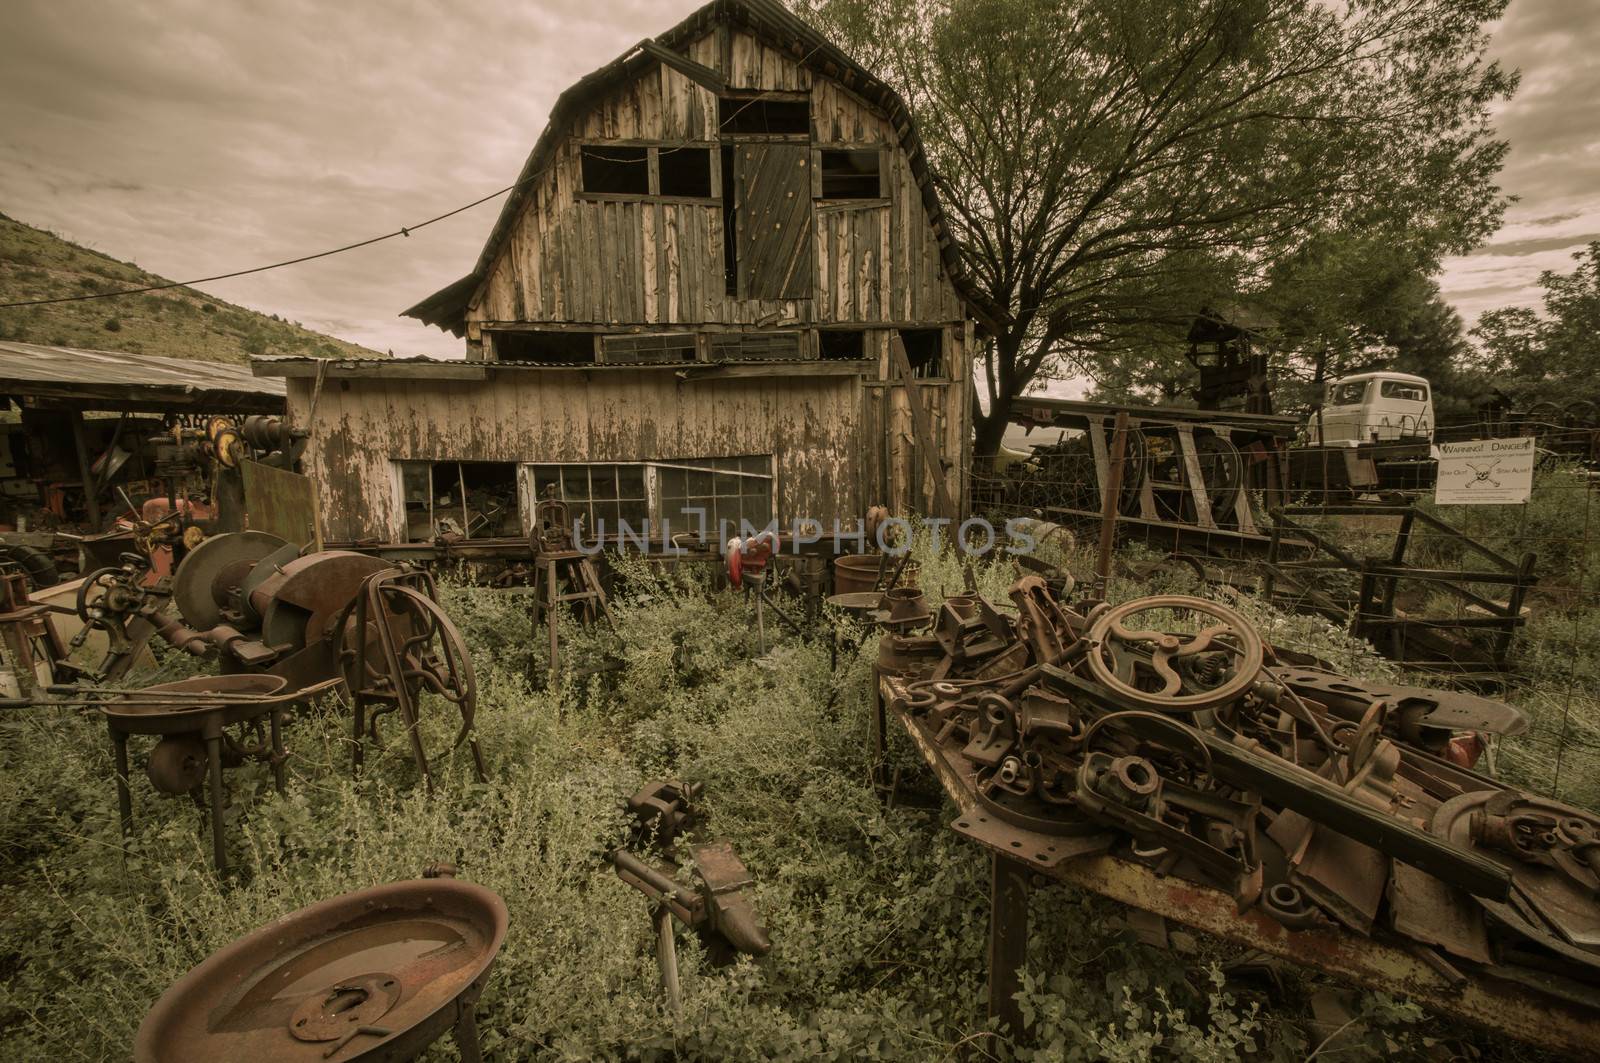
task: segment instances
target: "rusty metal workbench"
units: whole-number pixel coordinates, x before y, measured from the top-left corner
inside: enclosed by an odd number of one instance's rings
[[[1075,856],[1070,850],[1075,840],[1031,832],[984,817],[977,800],[974,775],[951,763],[919,720],[892,708],[904,681],[887,675],[879,681],[873,714],[874,740],[881,744],[889,716],[897,718],[961,814],[950,828],[987,849],[991,858],[991,916],[988,949],[990,1015],[1020,1031],[1022,1018],[1015,1002],[1028,939],[1028,891],[1034,876],[1083,889],[1293,963],[1309,967],[1354,984],[1407,998],[1431,1011],[1577,1058],[1600,1058],[1600,1003],[1587,1008],[1526,986],[1463,969],[1464,981],[1449,975],[1425,959],[1422,950],[1337,929],[1289,930],[1258,909],[1238,913],[1232,895],[1174,877],[1160,877],[1144,866],[1102,852]]]

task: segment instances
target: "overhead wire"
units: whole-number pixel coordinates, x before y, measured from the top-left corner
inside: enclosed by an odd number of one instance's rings
[[[328,257],[374,244],[397,237],[409,237],[412,232],[444,220],[511,192],[537,179],[541,174],[534,175],[454,209],[419,222],[373,237],[338,247],[274,263],[186,281],[178,281],[107,292],[99,292],[68,296],[0,303],[0,309],[4,309],[102,299],[174,289],[254,274]]]
[[[420,222],[366,239],[334,248],[268,264],[195,279],[109,291],[0,303],[0,309],[8,309],[115,298],[174,289],[256,274],[324,258],[369,246],[397,237],[409,237],[412,232],[444,220],[511,192],[538,179],[548,168],[466,204]],[[726,124],[753,104],[769,95],[763,91],[747,101],[719,124]],[[800,62],[802,66],[818,50],[815,46]],[[635,161],[615,159],[611,161]]]

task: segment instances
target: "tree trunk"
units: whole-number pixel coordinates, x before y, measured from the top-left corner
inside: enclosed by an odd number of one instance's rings
[[[998,451],[1008,424],[1013,401],[1012,397],[1003,395],[996,398],[988,414],[974,419],[974,468],[986,473],[992,470],[994,456]]]

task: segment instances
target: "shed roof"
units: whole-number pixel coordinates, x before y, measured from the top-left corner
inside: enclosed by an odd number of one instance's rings
[[[1005,316],[972,285],[960,261],[958,243],[946,224],[922,144],[903,99],[891,88],[775,0],[713,0],[652,41],[647,39],[572,85],[559,95],[544,129],[526,161],[472,272],[407,309],[401,314],[464,336],[468,303],[484,281],[532,191],[535,177],[545,169],[569,121],[611,89],[636,76],[647,66],[662,61],[662,49],[677,51],[720,21],[742,27],[765,42],[792,55],[796,62],[840,83],[884,111],[898,133],[939,246],[941,259],[956,291],[978,320],[991,327]]]
[[[158,410],[181,408],[212,411],[281,412],[286,388],[282,381],[256,378],[247,365],[183,359],[131,353],[0,341],[0,394],[46,400],[49,404],[99,409]]]

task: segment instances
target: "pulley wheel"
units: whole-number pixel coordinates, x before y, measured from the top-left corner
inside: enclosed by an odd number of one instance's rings
[[[1169,595],[1136,599],[1099,613],[1085,636],[1089,648],[1084,660],[1092,677],[1117,696],[1144,708],[1167,712],[1195,712],[1221,705],[1241,695],[1255,683],[1264,659],[1263,641],[1248,620],[1237,612],[1212,601],[1188,596]],[[1203,625],[1197,633],[1183,634],[1128,626],[1127,621],[1139,614],[1157,611],[1185,612],[1201,618]]]
[[[229,604],[231,592],[240,587],[257,563],[285,545],[283,538],[260,531],[244,531],[213,536],[203,541],[185,556],[173,576],[173,599],[184,621],[197,630],[206,631],[222,623],[224,607]]]

